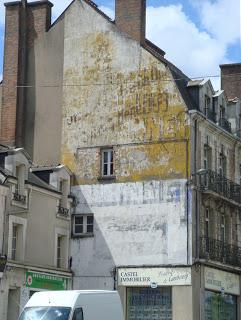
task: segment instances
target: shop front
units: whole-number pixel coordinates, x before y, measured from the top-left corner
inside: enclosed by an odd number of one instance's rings
[[[191,285],[191,268],[120,268],[118,271],[118,288],[123,302],[126,320],[169,320],[171,319],[178,320],[181,313],[189,312],[189,314],[185,319],[191,319],[192,312]],[[186,293],[185,302],[183,298]]]
[[[240,293],[240,288],[239,275],[216,269],[212,268],[206,267],[204,269],[204,285],[205,289],[204,294],[204,320],[238,320],[239,318],[238,314],[239,310],[238,306]]]
[[[66,290],[71,289],[72,283],[71,273],[67,272],[59,272],[55,269],[44,269],[38,268],[37,270],[24,268],[24,267],[13,264],[8,263],[6,267],[3,275],[0,282],[0,320],[16,320],[19,314],[29,299],[35,292],[47,290]]]

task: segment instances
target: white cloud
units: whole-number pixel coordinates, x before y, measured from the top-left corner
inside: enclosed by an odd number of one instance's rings
[[[166,57],[184,71],[188,75],[192,77],[202,76],[206,75],[219,74],[219,63],[232,62],[227,58],[228,46],[238,40],[240,35],[239,23],[240,19],[239,0],[189,0],[192,5],[195,6],[200,18],[200,26],[195,25],[185,13],[181,5],[171,5],[163,7],[147,7],[147,37],[161,48],[167,52]],[[53,10],[53,18],[56,19],[66,8],[71,2],[71,0],[52,0],[54,5]],[[114,17],[114,11],[108,7],[100,6],[100,9],[113,19]],[[6,0],[0,0],[0,24],[4,22],[4,11],[3,4]],[[217,84],[217,79],[213,81]]]
[[[202,26],[207,30],[210,34],[221,42],[227,44],[231,44],[237,41],[240,37],[240,0],[217,0],[213,1],[209,0],[201,0],[203,1],[195,0],[191,0],[190,3],[195,7],[196,7],[199,13]]]
[[[179,67],[183,69],[189,76],[197,76],[208,75],[216,72],[218,64],[224,59],[226,52],[226,47],[216,39],[206,32],[200,31],[197,27],[185,14],[181,5],[171,5],[171,6],[155,8],[151,7],[148,7],[147,12],[147,37],[154,42],[166,52],[169,59]]]

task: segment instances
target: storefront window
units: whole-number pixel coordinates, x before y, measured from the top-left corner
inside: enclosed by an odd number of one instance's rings
[[[138,319],[147,320],[168,320],[172,319],[172,298],[171,294],[172,292],[170,287],[164,287],[160,288],[153,289],[149,288],[127,288],[127,320],[140,320]]]
[[[237,320],[237,300],[236,296],[225,294],[217,293],[209,291],[205,291],[205,320]]]

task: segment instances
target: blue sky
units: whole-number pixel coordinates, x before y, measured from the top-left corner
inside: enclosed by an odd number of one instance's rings
[[[219,74],[219,64],[235,62],[241,62],[240,27],[240,0],[147,0],[147,38],[154,42],[166,52],[166,57],[180,68],[190,77],[200,77]],[[0,0],[0,79],[2,75],[3,51],[4,29],[4,8],[3,3],[9,0]],[[114,0],[96,0],[95,3],[110,16],[114,17]],[[67,7],[71,0],[52,0],[54,5],[53,12],[53,21]],[[215,88],[218,89],[219,85],[219,79],[213,78],[212,80]]]

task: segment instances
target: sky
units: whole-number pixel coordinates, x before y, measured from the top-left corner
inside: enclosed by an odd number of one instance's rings
[[[220,74],[219,65],[225,63],[241,62],[241,51],[240,4],[241,0],[147,0],[147,16],[146,37],[166,52],[166,58],[173,63],[191,78],[204,77],[211,77],[215,90],[219,89],[220,78],[215,77]],[[4,31],[4,17],[5,11],[3,3],[12,1],[0,0],[0,81],[2,77]],[[114,6],[115,0],[95,0],[95,4],[114,20]],[[71,0],[51,0],[54,5],[53,10],[53,22],[61,13],[71,2]]]

